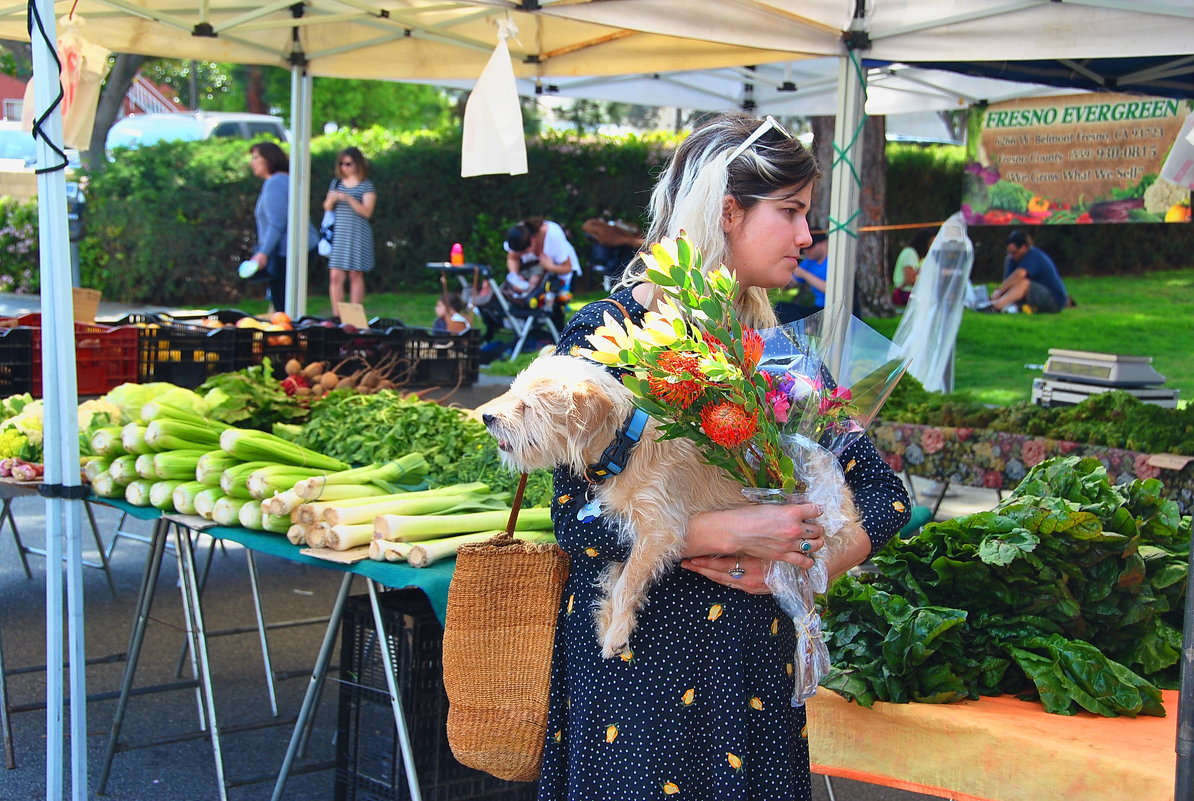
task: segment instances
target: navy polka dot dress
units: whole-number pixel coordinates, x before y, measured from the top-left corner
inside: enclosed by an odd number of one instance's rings
[[[554,656],[548,728],[539,796],[540,801],[642,801],[667,797],[706,801],[785,801],[811,798],[804,708],[792,708],[794,637],[793,624],[771,598],[733,590],[677,566],[651,589],[626,655],[612,659],[601,658],[592,612],[599,574],[608,561],[625,559],[627,551],[601,517],[583,523],[587,484],[564,468],[556,470],[553,517],[559,543],[571,556],[571,572],[562,598]],[[881,545],[908,520],[906,490],[865,437],[841,458],[875,548]],[[603,312],[622,317],[611,303],[597,301],[576,315],[563,334],[559,350],[590,346],[586,338],[602,321]],[[626,289],[614,295],[637,322],[645,312]]]

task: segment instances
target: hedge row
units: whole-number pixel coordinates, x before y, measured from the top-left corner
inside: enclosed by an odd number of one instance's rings
[[[358,144],[370,159],[379,198],[373,224],[376,236],[377,270],[369,279],[370,291],[433,287],[435,278],[423,264],[447,258],[451,243],[462,242],[469,260],[500,265],[502,233],[521,217],[546,213],[569,229],[584,259],[582,222],[607,210],[620,217],[641,219],[654,181],[675,141],[670,137],[583,140],[561,136],[528,142],[529,175],[460,179],[460,139],[393,135],[377,130],[321,137],[313,143],[311,205],[315,220],[340,147]],[[248,290],[235,276],[235,266],[248,255],[254,238],[253,210],[260,183],[249,174],[246,142],[215,141],[196,143],[167,143],[119,154],[106,170],[90,179],[85,238],[81,246],[84,284],[101,289],[107,298],[133,302],[210,303],[212,298],[235,298]],[[1194,248],[1194,225],[1055,225],[1036,229],[1037,242],[1054,256],[1065,274],[1118,273],[1189,266]],[[888,218],[891,223],[942,221],[961,205],[962,167],[960,148],[891,145],[888,154]],[[37,291],[36,216],[28,206],[0,202],[0,291]],[[975,281],[998,280],[1008,228],[982,227],[970,229],[976,248]],[[319,264],[311,270],[312,290],[321,292],[327,277]],[[888,252],[894,253],[906,235],[893,231]]]

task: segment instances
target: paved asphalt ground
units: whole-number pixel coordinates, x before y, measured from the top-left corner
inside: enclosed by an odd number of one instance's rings
[[[45,797],[45,711],[34,707],[45,703],[44,672],[26,670],[45,663],[45,562],[41,557],[29,556],[32,578],[25,578],[10,531],[0,526],[0,634],[8,679],[17,769],[0,771],[0,801],[29,801]],[[91,798],[119,801],[204,801],[218,798],[211,745],[206,736],[171,744],[121,752],[115,756],[105,796],[94,795],[117,702],[107,697],[87,703],[88,752]],[[110,590],[101,570],[85,568],[86,652],[93,662],[86,671],[89,695],[117,693],[125,662],[102,660],[126,652],[136,597],[149,548],[141,542],[120,537],[110,564],[115,591]],[[211,638],[210,651],[218,718],[222,728],[269,719],[269,706],[256,632]],[[341,574],[261,555],[257,560],[266,621],[314,618],[329,613]],[[144,687],[172,681],[182,639],[183,618],[174,557],[166,553],[134,687]],[[269,800],[290,737],[290,724],[224,735],[225,768],[229,778],[266,777],[268,781],[231,788],[229,801]],[[204,598],[204,614],[209,630],[253,624],[245,553],[235,545],[216,551]],[[197,730],[197,707],[193,689],[132,697],[125,718],[122,741],[138,743]],[[277,682],[280,720],[296,716],[323,632],[322,624],[270,630],[270,645],[274,671],[300,674]],[[842,780],[834,781],[832,798],[820,777],[814,777],[814,799],[825,801],[929,801],[927,796]],[[337,687],[333,680],[326,687],[307,754],[308,761],[325,762],[334,759],[337,722]],[[44,502],[37,498],[18,498],[12,506],[25,545],[44,546]],[[291,777],[284,798],[321,801],[335,798],[332,770]],[[958,489],[946,498],[937,517],[943,519],[994,505],[994,492]],[[0,315],[40,309],[38,297],[0,295]],[[114,510],[96,505],[97,523],[105,544],[112,540],[120,516]],[[124,529],[148,535],[150,523],[130,520]],[[104,303],[100,315],[118,315],[135,310]],[[487,391],[479,386],[474,393],[453,398],[465,406]],[[84,515],[88,559],[97,556]],[[206,556],[209,540],[201,537],[199,558]],[[352,593],[365,592],[359,579]]]

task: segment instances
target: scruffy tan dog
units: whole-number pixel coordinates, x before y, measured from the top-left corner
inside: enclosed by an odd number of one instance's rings
[[[656,422],[649,419],[622,472],[594,485],[592,495],[631,551],[624,563],[611,563],[602,579],[602,598],[595,615],[604,658],[611,658],[625,651],[651,584],[680,560],[689,516],[693,514],[743,505],[742,486],[724,471],[703,461],[693,441],[683,438],[656,440]],[[509,391],[477,410],[497,441],[504,464],[524,472],[564,464],[579,476],[598,460],[635,409],[631,393],[601,366],[584,358],[554,355],[540,357],[516,377]],[[843,537],[826,537],[827,549]],[[851,504],[850,520],[857,520]]]

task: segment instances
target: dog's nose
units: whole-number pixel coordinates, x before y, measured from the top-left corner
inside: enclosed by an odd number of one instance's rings
[[[482,419],[483,423],[487,426],[491,424],[495,420],[494,415],[487,413],[482,414]]]

